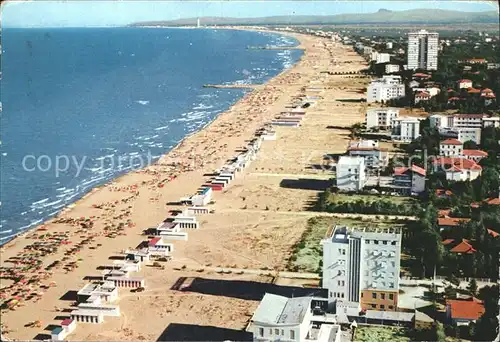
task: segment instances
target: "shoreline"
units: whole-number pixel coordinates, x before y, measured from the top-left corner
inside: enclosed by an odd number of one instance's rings
[[[225,110],[216,115],[214,118],[198,129],[186,135],[169,150],[165,152],[153,163],[142,168],[135,168],[107,180],[102,184],[90,188],[74,201],[69,203],[60,209],[57,214],[43,218],[37,219],[34,224],[27,229],[19,232],[7,237],[3,237],[0,231],[0,236],[5,240],[11,238],[4,243],[0,242],[0,254],[3,248],[9,248],[9,244],[14,243],[15,240],[21,238],[47,224],[53,223],[51,222],[57,219],[60,215],[69,213],[78,203],[94,193],[102,189],[126,176],[140,171],[157,164],[163,158],[168,157],[168,154],[174,153],[189,138],[206,129],[211,125],[222,115],[229,111],[249,94],[262,87],[286,71],[291,69],[302,60],[303,54],[293,65],[288,68],[284,68],[281,72],[263,82],[253,89],[248,90]],[[207,27],[204,29],[216,29],[239,30],[254,32],[266,32],[274,34],[277,36],[286,36],[293,37],[296,41],[294,47],[297,47],[301,45],[300,41],[292,34],[284,32],[283,35],[281,32],[248,28],[247,29],[241,28],[226,27],[222,28],[212,27]],[[132,28],[163,28],[192,29],[189,27],[154,27],[142,26]],[[195,29],[198,27],[192,27]],[[41,222],[36,222],[41,220]]]

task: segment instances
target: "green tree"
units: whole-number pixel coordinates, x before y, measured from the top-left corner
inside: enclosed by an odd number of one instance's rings
[[[467,287],[467,289],[471,294],[471,295],[475,296],[478,288],[476,280],[473,278],[472,278],[469,283]]]

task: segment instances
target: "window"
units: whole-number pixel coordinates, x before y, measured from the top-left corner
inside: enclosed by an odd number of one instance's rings
[[[259,328],[259,336],[262,337],[264,336],[264,328]]]
[[[372,309],[373,308],[376,308],[376,304],[371,304]]]
[[[346,250],[344,249],[342,249],[342,255],[345,255],[346,254]]]
[[[383,305],[380,305],[380,309],[383,310],[385,309],[385,305],[381,304]]]
[[[388,308],[392,310],[394,307],[391,305],[390,304]]]
[[[367,244],[370,244],[370,240],[365,240],[366,245]]]
[[[295,331],[294,330],[290,330],[290,339],[293,340],[295,339]]]
[[[381,299],[385,299],[385,295],[383,292],[381,295]]]
[[[394,299],[394,295],[393,294],[389,294],[389,299],[392,300]]]
[[[372,298],[374,299],[378,298],[377,297],[376,293],[372,293]]]
[[[396,241],[392,241],[391,243],[392,245],[396,245]]]
[[[378,244],[379,241],[378,240],[374,240],[374,244]]]
[[[333,294],[330,290],[330,297],[333,297]]]
[[[275,331],[274,329],[275,335],[279,335],[279,329],[275,329]]]
[[[361,298],[363,298],[363,293],[361,293]]]
[[[281,329],[281,335],[284,336],[284,329]]]
[[[344,293],[341,293],[341,298],[344,298]]]
[[[272,329],[270,328],[269,330],[269,334],[272,335]]]
[[[384,240],[383,243],[385,245],[387,245],[387,241]]]

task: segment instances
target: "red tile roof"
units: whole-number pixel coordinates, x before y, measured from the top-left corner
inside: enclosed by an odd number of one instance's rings
[[[479,93],[482,91],[479,89],[474,88],[470,88],[466,91],[468,91],[468,93]]]
[[[462,240],[458,245],[457,245],[450,250],[450,252],[454,253],[458,253],[471,254],[475,253],[476,251],[469,242],[469,240],[463,239]]]
[[[438,217],[449,217],[450,213],[451,213],[451,209],[444,209],[442,210],[438,210]]]
[[[153,239],[149,241],[148,245],[151,246],[156,246],[156,244],[163,238],[159,237],[157,237],[153,238]]]
[[[415,77],[427,78],[431,77],[431,75],[423,73],[416,73],[412,75]]]
[[[443,189],[436,189],[436,195],[438,196],[442,196],[444,195],[449,196],[453,195],[452,191]]]
[[[472,300],[447,300],[446,304],[449,309],[451,313],[451,319],[461,319],[476,320],[480,318],[483,314],[485,310],[483,303],[479,300],[475,298],[470,299]]]
[[[463,145],[463,143],[457,139],[450,138],[440,142],[440,144],[447,145]]]
[[[424,91],[420,91],[422,92],[417,92],[415,95],[415,97],[420,97],[429,98],[431,97],[429,93]]]
[[[422,168],[412,164],[411,171],[421,175],[424,176],[426,175],[426,170]],[[398,167],[394,169],[394,175],[399,176],[404,174],[411,169],[405,167]]]
[[[441,226],[450,226],[454,227],[459,226],[460,223],[463,222],[467,222],[471,220],[468,218],[453,218],[447,217],[445,218],[438,218],[438,225]]]
[[[453,239],[447,239],[443,241],[442,242],[443,245],[448,245],[454,243],[455,240]]]
[[[500,198],[492,198],[485,201],[485,202],[490,205],[500,205]]]
[[[440,157],[432,161],[434,165],[440,165],[445,171],[456,172],[460,172],[464,170],[475,170],[479,171],[482,170],[482,167],[472,160],[463,158]]]
[[[472,156],[483,157],[487,157],[488,155],[488,153],[484,151],[480,150],[466,149],[463,150],[463,155],[466,156]]]
[[[483,88],[481,92],[483,93],[492,92],[492,89],[489,88],[485,88],[484,90]]]
[[[451,97],[447,100],[450,101],[460,100],[460,98],[455,96],[453,97]]]
[[[453,117],[460,118],[479,118],[490,117],[486,114],[454,114]]]
[[[72,319],[64,319],[61,323],[62,326],[66,326],[71,324],[73,321]]]
[[[498,237],[500,234],[490,229],[487,229],[487,232],[494,238]]]
[[[473,82],[471,80],[467,79],[462,79],[457,82],[459,83],[468,83]]]

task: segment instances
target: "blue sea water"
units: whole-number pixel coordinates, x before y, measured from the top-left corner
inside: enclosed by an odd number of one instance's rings
[[[249,50],[246,46],[279,45],[296,45],[296,41],[292,38],[270,33],[206,29],[126,28],[17,29],[2,29],[2,61],[1,100],[3,110],[0,114],[1,213],[0,244],[4,243],[17,234],[39,224],[82,196],[93,188],[138,166],[150,158],[154,161],[169,150],[187,135],[201,128],[243,96],[246,90],[202,88],[203,84],[262,83],[295,63],[301,56],[301,51]],[[57,162],[61,171],[55,171]]]

